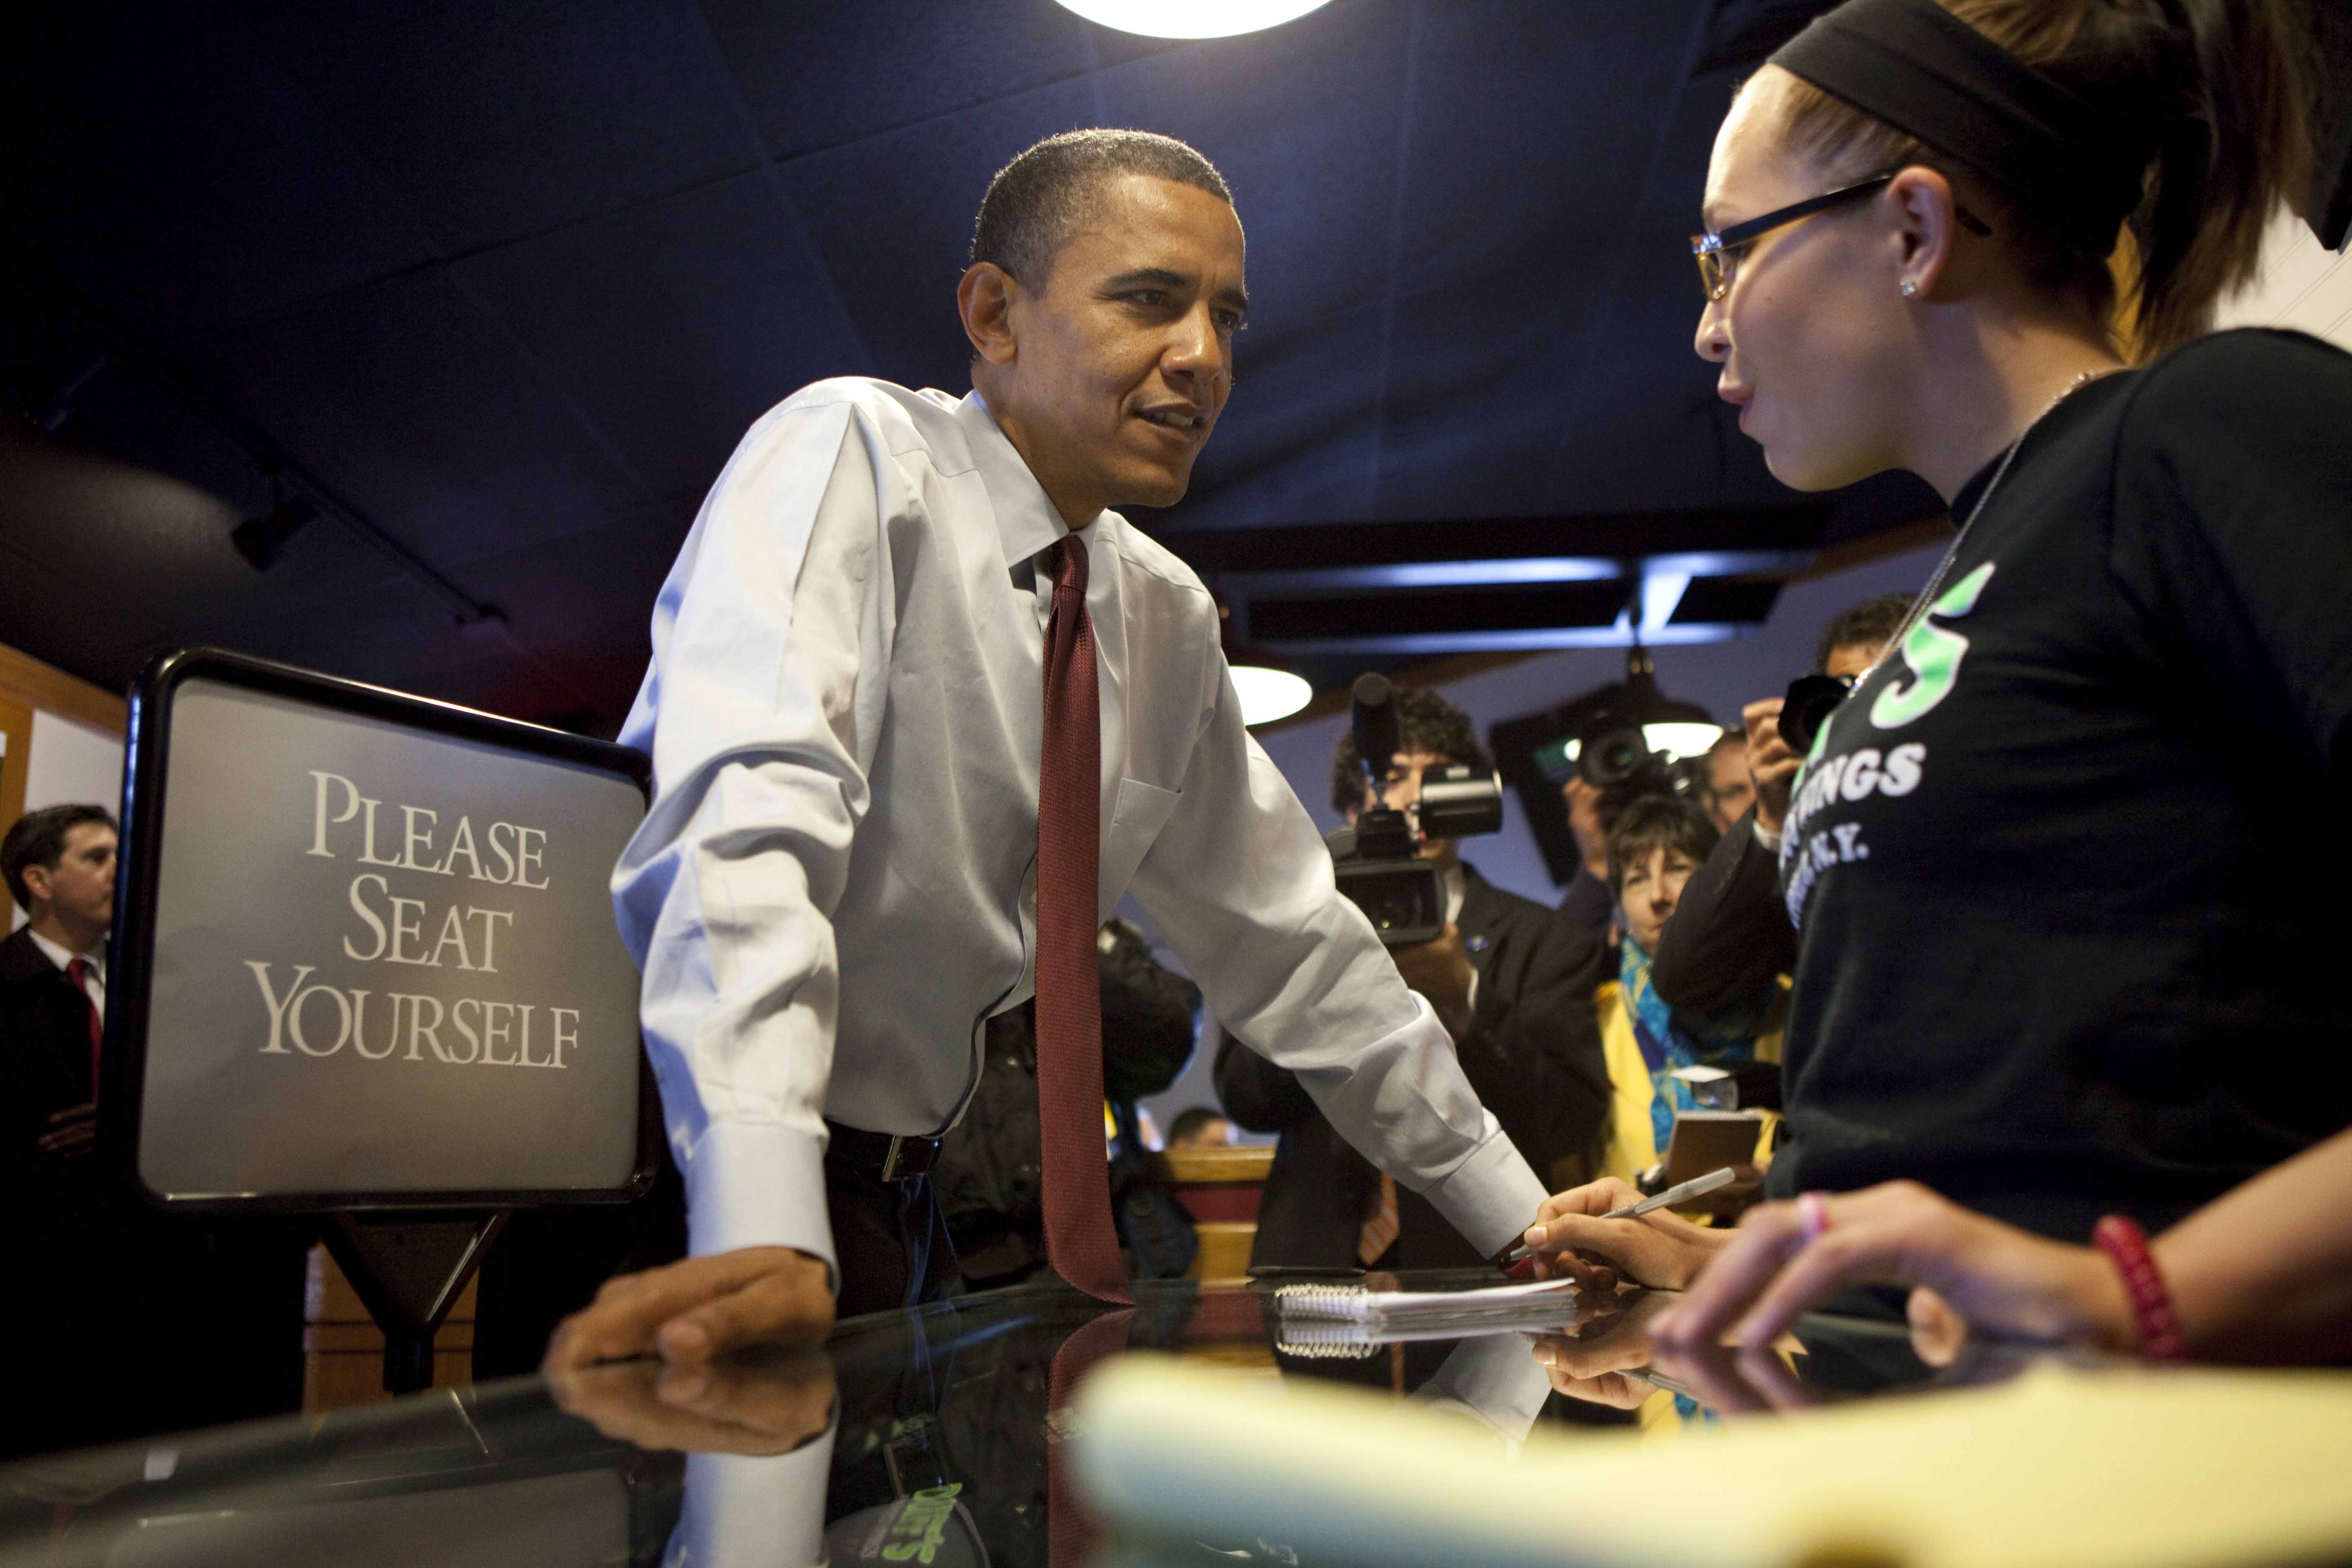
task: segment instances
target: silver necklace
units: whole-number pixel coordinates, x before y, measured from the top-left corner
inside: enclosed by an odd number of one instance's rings
[[[1969,531],[2007,474],[2027,438],[2063,402],[2085,384],[2127,367],[2121,365],[2082,372],[2061,389],[2010,444],[1993,475],[1957,531],[1954,540],[1923,590],[1915,599],[1899,627],[1877,658],[1855,679],[1852,689],[1859,690],[1886,659],[1895,654],[1913,629],[1926,617],[1958,555]]]

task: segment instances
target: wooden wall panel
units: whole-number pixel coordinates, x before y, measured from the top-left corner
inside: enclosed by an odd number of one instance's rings
[[[0,833],[17,820],[24,811],[29,764],[33,710],[29,704],[0,694]],[[0,929],[7,922],[0,920]]]
[[[122,695],[111,693],[5,646],[0,646],[0,695],[65,716],[119,736],[127,732],[127,700]]]

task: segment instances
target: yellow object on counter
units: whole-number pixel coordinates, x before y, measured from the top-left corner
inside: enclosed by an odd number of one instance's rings
[[[2043,1366],[2000,1386],[1905,1395],[1706,1426],[1663,1447],[1622,1434],[1537,1432],[1514,1464],[1446,1418],[1345,1388],[1249,1383],[1139,1353],[1107,1368],[1080,1395],[1077,1471],[1093,1503],[1129,1543],[1255,1538],[1296,1551],[1299,1562],[1363,1565],[1575,1563],[1789,1568],[1829,1563],[1933,1568],[2215,1568],[2352,1558],[2352,1373]]]

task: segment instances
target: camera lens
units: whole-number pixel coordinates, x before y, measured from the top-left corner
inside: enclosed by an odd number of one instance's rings
[[[1790,684],[1776,727],[1785,742],[1801,756],[1809,753],[1822,725],[1850,692],[1852,679],[1822,675],[1806,675]]]
[[[1643,770],[1651,756],[1645,739],[1638,728],[1628,726],[1606,729],[1584,739],[1576,765],[1587,782],[1604,790],[1623,784]]]

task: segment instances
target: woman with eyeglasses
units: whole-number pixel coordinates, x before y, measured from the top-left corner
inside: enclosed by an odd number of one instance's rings
[[[1694,1284],[1682,1328],[1719,1331],[1810,1247],[1813,1296],[1854,1278],[1913,1282],[1882,1248],[1840,1268],[1830,1194],[1910,1178],[2014,1237],[2106,1245],[2120,1268],[2189,1213],[2352,1122],[2351,879],[2340,822],[2352,752],[2352,355],[2294,333],[2206,331],[2217,298],[2252,275],[2265,222],[2307,179],[2313,19],[2285,0],[1849,0],[1789,43],[1741,89],[1716,141],[1695,253],[1706,295],[1696,342],[1776,477],[1810,491],[1909,468],[1947,500],[1958,534],[1892,647],[1821,726],[1782,826],[1781,889],[1802,940],[1785,1056],[1788,1139],[1771,1166],[1771,1195],[1747,1237],[1685,1237],[1655,1284]],[[1632,1234],[1584,1219],[1607,1194],[1566,1193],[1547,1205],[1544,1242],[1622,1254]],[[1706,1261],[1722,1246],[1746,1247],[1728,1270]]]

